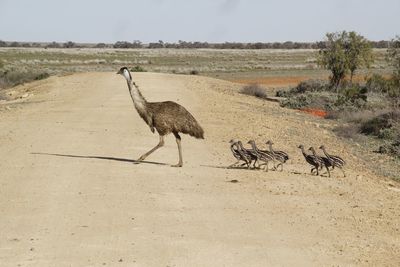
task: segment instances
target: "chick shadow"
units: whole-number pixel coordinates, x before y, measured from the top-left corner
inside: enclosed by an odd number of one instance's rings
[[[114,161],[131,163],[136,164],[148,164],[164,166],[169,165],[165,163],[164,163],[149,161],[140,161],[132,159],[120,158],[116,157],[98,156],[78,155],[65,154],[51,153],[46,153],[34,152],[29,154],[36,155],[52,156],[59,157],[74,158],[89,159],[94,159],[103,160]]]
[[[232,166],[210,165],[199,165],[202,167],[212,168],[219,169],[236,170],[244,170],[253,171],[262,170],[259,168],[249,168],[245,166],[236,166],[230,167]]]

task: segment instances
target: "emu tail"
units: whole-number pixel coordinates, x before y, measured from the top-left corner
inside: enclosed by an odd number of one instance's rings
[[[195,120],[191,121],[190,125],[187,125],[190,127],[190,131],[188,133],[189,135],[194,137],[198,139],[204,139],[204,131],[203,129],[198,122],[194,119]]]
[[[190,115],[185,121],[185,122],[181,127],[180,132],[185,134],[189,134],[189,135],[194,137],[198,139],[204,139],[204,131],[203,129],[193,116],[189,113]]]

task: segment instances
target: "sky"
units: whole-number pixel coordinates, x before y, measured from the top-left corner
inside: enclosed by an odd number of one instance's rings
[[[357,32],[371,40],[389,40],[400,34],[400,0],[256,0],[112,0],[0,0],[0,40],[10,41],[57,42],[73,41],[83,43],[90,43],[140,40],[145,43],[161,40],[165,42],[190,41],[225,42],[272,42],[295,41],[318,41],[324,38],[325,33],[344,30]]]

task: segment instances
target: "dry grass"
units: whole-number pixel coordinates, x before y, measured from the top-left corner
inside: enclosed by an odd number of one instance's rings
[[[60,48],[0,48],[0,57],[5,65],[18,69],[23,68],[39,70],[50,73],[63,73],[87,71],[114,71],[124,65],[131,67],[138,65],[151,72],[183,73],[187,74],[196,69],[202,75],[237,81],[248,84],[253,83],[274,86],[282,86],[294,84],[307,78],[327,77],[328,73],[317,68],[316,61],[317,51],[311,49],[285,50],[263,49],[259,50],[199,49],[104,49],[72,48],[68,49]],[[383,57],[385,50],[375,50],[375,55],[380,66],[385,64]],[[376,71],[381,71],[380,67]]]

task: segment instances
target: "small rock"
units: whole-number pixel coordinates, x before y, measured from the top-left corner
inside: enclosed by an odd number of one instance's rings
[[[235,179],[228,182],[234,183],[238,183],[239,181]]]
[[[22,95],[21,98],[26,98],[30,95],[27,93],[26,93]]]
[[[119,262],[123,262],[123,261],[122,257],[120,260],[119,258]]]

